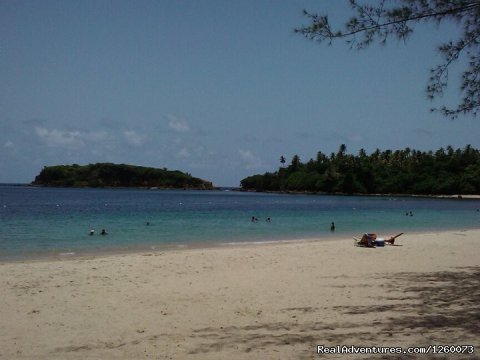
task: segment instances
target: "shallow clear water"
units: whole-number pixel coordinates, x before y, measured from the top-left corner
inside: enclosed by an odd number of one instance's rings
[[[223,191],[177,191],[122,189],[84,189],[44,188],[21,186],[0,186],[0,259],[10,259],[57,254],[124,250],[184,246],[197,246],[247,242],[272,241],[307,238],[349,237],[367,232],[375,232],[387,235],[391,233],[437,230],[479,228],[480,224],[480,200],[455,200],[397,197],[373,197],[270,194]],[[333,220],[337,226],[333,235],[329,227]],[[98,235],[103,228],[109,232],[107,236]],[[253,215],[260,220],[254,224],[250,220]],[[95,236],[88,236],[90,229],[95,229]],[[272,218],[270,224],[264,220],[268,217]],[[412,210],[413,216],[405,215]]]

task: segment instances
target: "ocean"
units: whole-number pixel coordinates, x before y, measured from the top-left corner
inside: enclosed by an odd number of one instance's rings
[[[386,236],[402,232],[409,233],[430,231],[471,229],[480,227],[480,200],[420,198],[415,197],[373,196],[299,195],[222,191],[157,190],[137,189],[99,189],[49,188],[25,186],[0,185],[0,260],[8,260],[143,250],[227,245],[302,239],[319,239],[350,238],[366,232],[373,232]],[[329,229],[333,221],[336,227],[334,233]],[[106,229],[107,235],[99,235],[102,229]],[[252,217],[258,218],[256,222],[251,221]],[[94,235],[88,235],[94,229]]]

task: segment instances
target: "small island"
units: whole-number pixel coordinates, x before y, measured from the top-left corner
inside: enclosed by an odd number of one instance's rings
[[[120,187],[174,189],[185,189],[208,190],[214,189],[212,183],[190,175],[177,170],[171,170],[123,164],[103,163],[95,163],[97,164],[81,165],[75,164],[69,165],[45,166],[32,183],[32,185],[39,186],[70,187],[88,187],[99,188],[108,187],[115,188]]]

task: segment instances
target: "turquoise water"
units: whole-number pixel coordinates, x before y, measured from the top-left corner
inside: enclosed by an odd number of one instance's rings
[[[370,232],[384,234],[438,230],[480,228],[480,200],[458,200],[394,197],[367,197],[345,196],[269,194],[223,191],[166,191],[160,190],[44,188],[21,186],[0,186],[0,258],[7,259],[100,252],[185,246],[198,246],[311,238],[325,239],[335,237],[343,238]],[[332,221],[336,223],[336,230],[333,234],[329,228]],[[101,229],[106,229],[109,235],[103,236],[99,235]],[[95,229],[95,236],[88,236],[90,229]],[[260,220],[254,223],[250,220],[253,215]],[[272,222],[265,221],[268,216]]]

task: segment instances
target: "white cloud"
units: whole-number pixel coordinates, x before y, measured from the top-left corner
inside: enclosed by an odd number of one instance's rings
[[[40,140],[44,142],[47,146],[58,147],[75,147],[75,148],[84,146],[83,135],[78,131],[66,131],[55,129],[50,130],[43,127],[36,127],[35,131]]]
[[[39,139],[49,147],[61,147],[73,149],[76,149],[84,147],[89,144],[101,143],[106,141],[108,138],[108,134],[104,131],[94,131],[88,132],[76,130],[70,131],[55,129],[49,129],[42,127],[36,127],[35,132]]]
[[[103,131],[99,131],[95,132],[90,132],[83,134],[87,141],[99,143],[106,141],[108,139],[108,135],[107,132]]]
[[[239,149],[239,152],[241,160],[246,170],[247,169],[257,169],[262,167],[263,165],[261,159],[255,155],[249,150],[245,150]]]
[[[144,136],[137,133],[136,131],[132,130],[126,130],[122,132],[128,144],[132,145],[133,146],[139,146],[143,145],[145,141],[145,137]]]
[[[184,120],[179,119],[174,116],[170,114],[166,117],[168,117],[169,121],[168,125],[173,131],[184,133],[190,131],[190,127],[188,123]]]
[[[9,149],[13,148],[14,147],[14,143],[11,141],[9,140],[5,142],[3,146],[4,148]]]
[[[185,148],[183,148],[179,150],[177,154],[177,157],[185,158],[189,158],[191,155],[189,151]]]

